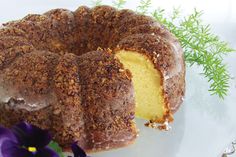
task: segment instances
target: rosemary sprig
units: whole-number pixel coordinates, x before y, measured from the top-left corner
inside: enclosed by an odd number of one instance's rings
[[[126,3],[128,1],[124,0],[115,0],[113,1],[112,2],[113,6],[117,8],[118,9],[122,9]]]
[[[147,14],[148,11],[151,5],[151,0],[141,0],[139,5],[137,7],[137,12],[138,12],[142,14]]]
[[[91,5],[93,6],[97,6],[102,5],[102,0],[91,0]]]
[[[203,13],[198,11],[195,9],[193,13],[186,17],[182,18],[180,17],[180,13],[179,9],[173,9],[173,13],[169,17],[165,16],[165,11],[162,9],[156,9],[152,14],[152,16],[166,26],[180,41],[183,48],[185,57],[185,61],[191,66],[196,64],[203,67],[203,71],[201,74],[205,76],[210,84],[209,90],[213,95],[217,95],[221,98],[225,98],[223,97],[227,95],[229,84],[230,75],[227,70],[226,66],[223,62],[223,56],[230,52],[236,51],[229,47],[227,43],[220,40],[219,37],[211,33],[210,26],[206,25],[202,22],[201,17]]]
[[[183,48],[186,63],[190,66],[195,65],[201,66],[203,69],[202,75],[207,79],[210,85],[209,90],[212,95],[217,95],[221,98],[224,98],[227,94],[229,86],[229,81],[231,78],[229,73],[227,70],[227,65],[223,63],[223,57],[229,53],[235,51],[234,49],[230,48],[226,42],[220,40],[218,36],[211,33],[210,25],[205,25],[201,19],[203,12],[200,12],[195,9],[191,15],[185,16],[181,16],[181,12],[179,8],[174,8],[172,14],[168,16],[164,9],[159,8],[153,11],[154,12],[149,12],[151,5],[151,0],[141,0],[138,6],[136,11],[142,14],[150,15],[170,30],[179,40]],[[123,7],[127,0],[114,0],[112,5],[119,8]]]

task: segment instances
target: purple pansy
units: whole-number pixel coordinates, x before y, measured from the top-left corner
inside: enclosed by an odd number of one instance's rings
[[[33,125],[31,125],[25,122],[22,122],[15,126],[11,129],[3,128],[5,127],[0,126],[0,157],[59,157],[59,155],[47,146],[51,140],[51,136],[48,131],[44,130],[41,129]]]
[[[59,155],[47,146],[51,140],[52,138],[48,131],[44,130],[41,129],[33,125],[31,125],[25,122],[22,122],[12,127],[12,129],[8,129],[1,126],[0,127],[0,157],[59,157]],[[76,142],[71,145],[71,148],[74,155],[74,157],[88,157],[83,149],[78,146]]]

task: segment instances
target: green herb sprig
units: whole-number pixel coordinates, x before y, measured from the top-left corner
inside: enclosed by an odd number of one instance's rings
[[[151,5],[151,0],[141,0],[139,5],[137,7],[137,12],[143,14],[147,14],[148,11]]]
[[[165,11],[162,9],[158,9],[152,12],[152,16],[158,21],[159,21],[169,29],[180,41],[184,51],[185,59],[186,63],[191,66],[196,64],[197,65],[203,67],[202,75],[207,78],[210,85],[209,91],[214,95],[218,95],[221,99],[228,94],[227,93],[229,86],[230,75],[225,64],[223,62],[223,56],[230,52],[234,52],[235,50],[229,47],[227,43],[220,40],[218,36],[211,33],[210,25],[205,25],[201,19],[203,12],[199,12],[195,8],[193,13],[188,16],[181,18],[180,13],[180,9],[175,8],[172,13],[169,17],[165,16]]]
[[[102,0],[92,0],[91,2],[92,6],[97,6],[102,5]]]
[[[139,13],[149,15],[161,23],[173,33],[179,40],[183,48],[185,58],[185,62],[190,66],[197,65],[203,68],[202,74],[208,81],[210,85],[209,90],[212,95],[217,95],[223,99],[227,94],[229,86],[230,75],[227,69],[227,65],[223,63],[223,57],[231,52],[235,52],[235,50],[229,47],[227,43],[219,39],[219,37],[211,32],[210,25],[206,25],[201,19],[203,12],[194,9],[193,13],[187,16],[182,16],[179,8],[174,8],[171,15],[167,15],[164,9],[159,8],[151,12],[149,12],[151,5],[151,0],[141,0],[136,10]],[[119,3],[123,7],[127,0],[117,0],[113,2],[113,6],[120,8]]]
[[[122,9],[126,3],[126,0],[116,0],[112,2],[113,6],[119,9]]]

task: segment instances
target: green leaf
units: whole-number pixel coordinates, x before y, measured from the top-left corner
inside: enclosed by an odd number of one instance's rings
[[[65,157],[63,153],[63,151],[61,147],[60,148],[59,144],[54,141],[51,141],[48,146],[50,148],[56,152],[60,157]]]
[[[126,3],[128,1],[124,0],[116,0],[112,1],[113,6],[119,9],[122,9]]]

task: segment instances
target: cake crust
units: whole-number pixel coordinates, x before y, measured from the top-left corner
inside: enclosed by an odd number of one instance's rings
[[[81,77],[82,91],[83,102],[82,103],[84,111],[84,119],[89,123],[85,123],[87,144],[86,148],[90,150],[103,150],[110,149],[114,147],[118,147],[124,144],[126,145],[131,142],[136,138],[137,134],[134,122],[134,112],[135,106],[134,97],[134,93],[129,71],[125,70],[120,62],[108,51],[102,52],[104,51],[93,51],[79,57],[79,73]]]
[[[132,75],[115,56],[116,52],[122,50],[134,51],[146,56],[152,61],[156,69],[161,73],[166,112],[163,118],[152,121],[162,123],[173,120],[171,115],[176,112],[183,100],[185,85],[185,68],[182,50],[178,41],[167,29],[150,17],[138,14],[128,9],[118,10],[109,6],[100,6],[92,8],[82,6],[75,10],[57,9],[51,10],[41,15],[37,14],[31,14],[20,20],[6,23],[0,29],[0,124],[9,127],[21,121],[26,121],[45,129],[49,129],[57,142],[67,149],[72,141],[77,141],[87,151],[93,152],[121,147],[132,143],[137,136],[134,120],[135,108],[134,91],[132,81]]]

